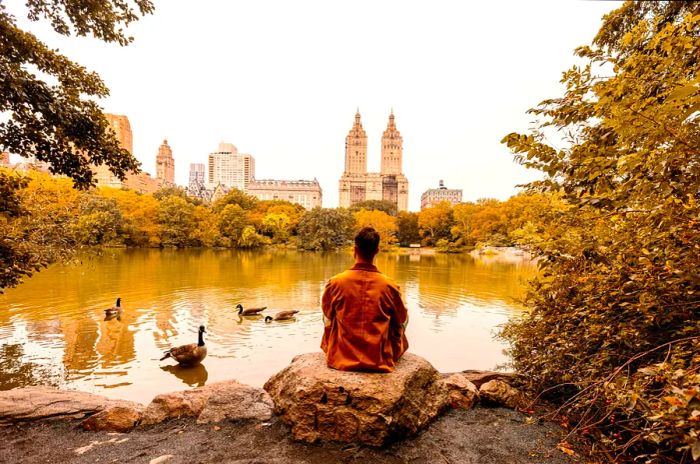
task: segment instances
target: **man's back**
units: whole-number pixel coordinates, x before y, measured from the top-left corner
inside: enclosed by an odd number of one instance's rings
[[[399,288],[391,279],[379,272],[374,265],[366,263],[356,263],[352,268],[331,278],[324,292],[322,304],[324,315],[328,322],[325,327],[321,347],[326,353],[328,365],[339,370],[363,370],[383,372],[392,372],[396,362],[409,346],[403,328],[407,320],[407,311],[402,301]]]

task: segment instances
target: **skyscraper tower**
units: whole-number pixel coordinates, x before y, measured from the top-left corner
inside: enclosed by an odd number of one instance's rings
[[[392,109],[389,119],[387,127],[383,134],[381,142],[381,166],[380,173],[384,175],[397,175],[402,173],[402,138],[400,133],[397,129],[395,123],[395,118]]]
[[[174,160],[171,149],[165,138],[163,142],[160,146],[156,158],[156,178],[161,186],[174,186]]]
[[[355,117],[355,122],[353,126],[346,137],[345,150],[345,174],[363,174],[367,173],[367,135],[361,124],[361,118],[358,107]]]
[[[406,211],[408,207],[408,181],[402,172],[403,141],[400,133],[396,128],[394,115],[392,109],[389,119],[388,125],[383,134],[381,149],[381,172],[375,173],[367,172],[367,136],[362,126],[358,109],[355,118],[355,123],[346,137],[345,150],[345,170],[339,181],[339,206],[347,208],[357,203],[369,200],[384,200],[394,203],[399,211]]]

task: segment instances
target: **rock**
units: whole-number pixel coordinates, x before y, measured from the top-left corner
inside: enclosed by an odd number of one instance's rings
[[[449,392],[450,400],[452,407],[457,408],[469,409],[479,400],[479,395],[477,387],[470,381],[468,379],[466,375],[462,373],[455,373],[443,379],[444,382]]]
[[[266,420],[271,418],[273,405],[271,398],[264,390],[244,385],[234,380],[215,383],[189,390],[162,394],[155,397],[145,410],[141,421],[142,425],[156,424],[168,419],[183,417],[197,417],[197,423],[219,422],[225,419],[232,420]]]
[[[479,393],[482,402],[487,403],[504,406],[514,409],[521,409],[525,407],[526,403],[524,395],[517,389],[500,380],[491,380],[480,386]]]
[[[220,422],[225,419],[232,420],[250,420],[263,421],[268,420],[272,417],[273,403],[268,393],[261,389],[244,385],[234,380],[216,383],[204,387],[210,392],[210,396],[197,420],[198,423]]]
[[[104,430],[118,432],[127,432],[134,428],[140,420],[143,408],[135,408],[127,406],[111,406],[89,417],[81,423],[83,429],[91,431],[100,431]]]
[[[171,454],[167,454],[169,455],[163,455],[156,458],[150,460],[148,464],[159,464],[167,461],[173,458],[175,456]]]
[[[478,389],[485,383],[491,380],[499,380],[503,381],[507,383],[514,379],[515,375],[514,373],[506,372],[484,371],[474,370],[465,370],[461,372],[465,375],[466,379],[473,383]]]
[[[307,442],[313,442],[320,439],[380,446],[389,440],[401,438],[415,433],[425,426],[449,405],[450,400],[447,387],[431,364],[421,357],[406,353],[397,364],[395,372],[386,374],[338,371],[327,367],[324,353],[309,353],[295,357],[290,365],[269,379],[264,387],[271,395],[275,405],[275,411],[291,428],[295,439]]]
[[[115,406],[119,405],[136,408],[140,406],[136,403],[118,400],[112,400],[102,396],[84,392],[61,390],[52,387],[42,386],[33,386],[4,391],[0,391],[0,425],[8,425],[14,423],[26,421],[80,419],[101,411],[110,406]]]
[[[146,408],[141,419],[141,425],[147,425],[156,424],[168,419],[183,417],[197,417],[203,409],[209,397],[209,393],[202,387],[191,390],[180,391],[157,395]]]

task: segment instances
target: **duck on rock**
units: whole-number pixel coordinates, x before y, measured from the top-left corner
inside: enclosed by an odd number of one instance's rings
[[[202,324],[199,328],[198,337],[198,343],[189,344],[169,349],[160,360],[164,360],[168,358],[173,358],[182,366],[191,366],[199,364],[207,356],[207,348],[204,342],[203,334],[206,333],[205,326]]]
[[[105,316],[114,316],[120,314],[122,310],[121,303],[121,299],[119,296],[116,300],[116,302],[115,306],[109,308],[104,310],[105,314]]]
[[[266,306],[261,307],[257,308],[252,308],[244,309],[242,305],[237,303],[236,308],[238,310],[238,314],[244,316],[250,316],[259,314],[261,312],[267,308]]]
[[[299,311],[297,310],[288,310],[286,311],[281,311],[275,314],[275,316],[265,316],[265,322],[277,321],[292,320]]]

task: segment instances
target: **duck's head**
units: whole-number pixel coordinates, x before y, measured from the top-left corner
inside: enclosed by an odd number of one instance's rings
[[[243,308],[241,304],[237,304],[235,308],[237,309],[239,314],[242,313],[243,309]]]
[[[205,327],[204,325],[200,325],[199,328],[199,332],[202,333],[206,333]]]
[[[116,306],[119,307],[120,307],[121,298],[119,296],[116,301]]]
[[[268,323],[272,321],[273,319],[274,318],[270,316],[266,316],[265,318],[265,322]]]

